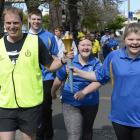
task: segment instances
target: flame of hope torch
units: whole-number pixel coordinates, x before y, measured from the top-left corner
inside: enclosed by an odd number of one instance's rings
[[[68,32],[66,32],[65,36],[62,38],[65,48],[67,51],[68,52],[72,51],[71,50],[73,39],[72,35]],[[69,74],[68,75],[70,87],[70,90],[73,94],[73,73],[71,67],[72,69],[72,60],[68,58],[67,60],[67,64],[69,69]]]

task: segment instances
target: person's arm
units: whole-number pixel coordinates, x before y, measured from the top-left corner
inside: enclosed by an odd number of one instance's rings
[[[45,64],[47,65],[45,65],[46,69],[47,69],[52,72],[57,70],[63,66],[65,63],[66,65],[67,59],[68,58],[72,59],[74,54],[73,55],[73,51],[72,51],[67,54],[67,55],[60,59],[56,58],[54,58],[54,59],[50,65]]]
[[[101,87],[101,83],[97,82],[93,82],[87,86],[82,90],[81,90],[76,93],[75,92],[74,98],[78,100],[82,99],[87,95],[95,91],[100,87]]]
[[[61,87],[62,83],[61,79],[60,81],[58,77],[56,77],[53,83],[53,85],[51,89],[51,91],[52,99],[56,99],[57,97],[57,92],[60,87]]]
[[[93,71],[89,72],[81,70],[75,67],[73,67],[73,71],[74,75],[76,75],[85,79],[93,81],[97,81],[96,78],[95,72]]]
[[[56,58],[53,58],[49,51],[42,41],[43,40],[39,39],[39,60],[40,64],[44,65],[46,69],[52,72],[57,70],[61,67],[67,62],[67,58],[68,58],[72,59],[74,55],[73,50],[72,51],[68,53],[65,51],[64,54],[63,58],[61,58],[61,60],[55,57]]]
[[[56,77],[53,83],[53,84],[51,91],[52,97],[54,100],[57,96],[57,90],[60,89],[60,88],[64,83],[67,77],[66,66],[64,66],[60,68],[56,73]]]

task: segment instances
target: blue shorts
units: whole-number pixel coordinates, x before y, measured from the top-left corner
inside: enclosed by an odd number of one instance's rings
[[[16,131],[18,129],[23,132],[27,134],[32,134],[36,133],[38,127],[41,121],[42,113],[41,114],[42,110],[42,106],[40,105],[35,107],[29,108],[24,108],[10,109],[0,108],[0,132]]]

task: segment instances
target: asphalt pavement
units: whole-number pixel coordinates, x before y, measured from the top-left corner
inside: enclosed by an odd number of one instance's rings
[[[112,127],[112,125],[109,119],[108,118],[108,114],[110,110],[110,99],[112,88],[111,84],[110,83],[100,88],[100,99],[99,110],[96,117],[93,129],[93,140],[116,140],[116,135],[115,137],[114,131]],[[62,114],[61,108],[61,104],[59,99],[57,99],[53,101],[53,116],[54,134],[54,140],[67,140],[67,136],[65,127]],[[16,136],[16,140],[21,140],[21,135],[19,131],[18,131]]]

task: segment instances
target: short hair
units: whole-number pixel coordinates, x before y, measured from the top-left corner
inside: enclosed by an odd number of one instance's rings
[[[4,9],[2,17],[4,21],[4,19],[6,14],[12,13],[16,15],[20,15],[19,16],[22,22],[23,20],[23,11],[22,10],[15,7],[11,7]]]
[[[92,39],[90,34],[87,34],[79,38],[79,40],[78,45],[79,43],[79,42],[87,39],[88,40],[92,42]]]
[[[34,14],[42,17],[42,13],[40,9],[35,8],[35,9],[30,10],[28,13],[29,18]]]
[[[61,32],[63,32],[63,27],[61,26],[57,26],[56,25],[55,30],[57,30]]]
[[[126,25],[123,35],[123,39],[124,39],[131,33],[135,33],[140,35],[140,23],[131,23],[127,25]]]

